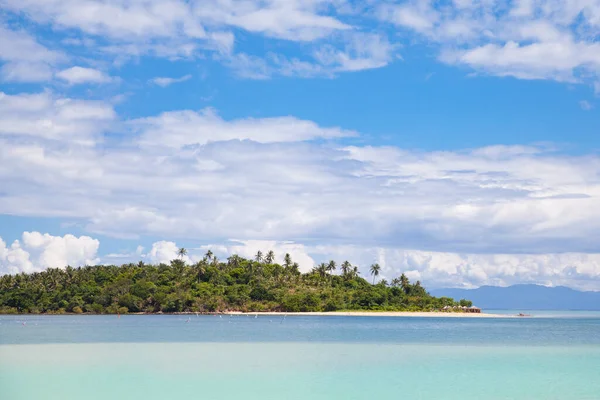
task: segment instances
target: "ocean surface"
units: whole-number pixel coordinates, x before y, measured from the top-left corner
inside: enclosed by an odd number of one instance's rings
[[[548,313],[530,318],[501,318],[497,319],[457,318],[302,316],[275,317],[269,316],[137,316],[0,316],[0,400],[45,399],[51,400],[118,399],[162,400],[181,399],[231,400],[236,399],[395,399],[490,400],[494,399],[545,400],[600,399],[600,313]]]

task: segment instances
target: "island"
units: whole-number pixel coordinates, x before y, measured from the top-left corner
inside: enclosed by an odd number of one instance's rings
[[[339,265],[334,261],[320,264],[307,273],[301,273],[298,265],[288,253],[281,264],[276,262],[273,250],[263,254],[260,250],[252,260],[234,254],[222,262],[209,250],[199,262],[187,263],[186,249],[181,248],[178,257],[167,264],[150,265],[142,262],[125,264],[120,266],[104,265],[58,268],[27,274],[5,275],[0,278],[0,314],[50,314],[205,313],[304,313],[308,315],[373,315],[438,314],[470,315],[474,308],[469,300],[431,296],[418,280],[412,284],[404,273],[388,282],[382,279],[377,281],[382,268],[377,264],[370,265],[370,280],[361,276],[357,267],[346,260]]]

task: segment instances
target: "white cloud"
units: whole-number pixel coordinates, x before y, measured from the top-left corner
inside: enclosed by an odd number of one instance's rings
[[[172,260],[177,259],[181,259],[187,263],[191,262],[190,256],[186,255],[181,258],[178,253],[179,249],[175,242],[169,241],[160,241],[154,243],[149,253],[144,256],[151,262],[156,264],[160,263],[164,263],[168,264]]]
[[[25,272],[29,273],[43,270],[47,268],[63,268],[69,265],[73,266],[92,265],[98,262],[97,254],[99,246],[99,241],[87,236],[76,237],[68,234],[63,237],[35,232],[24,232],[21,241],[15,240],[9,248],[0,237],[0,274]]]
[[[188,249],[189,256],[184,257],[187,263],[200,260],[209,248],[221,261],[234,254],[253,260],[259,249],[265,255],[269,250],[274,250],[276,262],[283,263],[285,254],[289,252],[293,261],[298,263],[302,272],[309,272],[318,262],[326,262],[333,259],[339,265],[346,260],[359,267],[360,275],[371,281],[369,266],[376,262],[380,264],[382,269],[379,279],[386,279],[388,282],[404,273],[413,281],[420,280],[427,288],[458,287],[471,288],[485,285],[506,286],[519,283],[533,283],[547,285],[565,285],[583,290],[600,290],[600,254],[567,253],[559,254],[473,254],[412,250],[389,247],[367,247],[356,245],[304,245],[299,243],[264,240],[233,241],[203,246],[196,249]],[[178,245],[173,242],[160,241],[153,244],[151,252],[143,257],[154,263],[167,263],[178,257]]]
[[[380,278],[390,281],[404,272],[413,280],[421,280],[427,288],[458,287],[470,288],[484,285],[505,286],[521,283],[532,283],[548,285],[565,285],[583,290],[600,290],[600,254],[567,253],[529,254],[478,254],[424,251],[385,247],[341,246],[316,246],[306,250],[319,261],[333,259],[340,261],[347,259],[359,267],[362,277],[369,277],[369,266],[377,261],[382,267]]]
[[[77,66],[60,71],[56,75],[56,77],[67,82],[68,84],[73,85],[89,83],[101,84],[102,83],[109,83],[115,81],[115,78],[109,76],[103,72],[96,69]]]
[[[26,16],[39,24],[49,24],[59,32],[78,33],[81,37],[68,36],[69,43],[81,42],[94,43],[90,38],[101,38],[94,48],[114,55],[121,60],[146,54],[151,54],[162,57],[196,57],[206,50],[228,55],[232,52],[235,38],[231,30],[236,29],[265,37],[288,40],[294,42],[309,42],[327,38],[337,32],[349,31],[354,28],[327,12],[335,10],[329,0],[294,1],[277,1],[242,0],[234,2],[218,0],[199,1],[171,0],[142,0],[138,1],[112,0],[107,1],[95,0],[29,0],[23,1],[7,0],[2,4],[6,11]]]
[[[18,62],[9,62],[0,67],[0,74],[3,81],[12,82],[42,82],[51,80],[52,76],[52,69],[48,64],[40,63]]]
[[[391,280],[404,272],[412,281],[419,280],[428,288],[453,287],[469,288],[484,285],[497,285],[504,286],[519,283],[534,283],[548,285],[565,285],[583,290],[600,290],[600,254],[569,253],[529,254],[473,254],[412,250],[390,247],[368,247],[357,245],[306,245],[298,243],[266,240],[234,240],[187,250],[189,254],[182,258],[187,264],[200,260],[209,248],[222,260],[233,254],[252,259],[259,250],[265,253],[272,249],[276,256],[276,262],[282,263],[285,254],[289,253],[294,261],[299,263],[301,271],[308,272],[317,263],[334,259],[339,264],[346,260],[358,266],[362,276],[370,280],[369,267],[374,261],[382,265],[381,279]],[[0,237],[0,274],[39,271],[49,268],[64,268],[67,264],[74,267],[100,263],[98,256],[99,241],[86,236],[77,237],[70,235],[61,237],[35,232],[24,232],[21,241],[15,240],[10,247]],[[178,254],[179,246],[173,241],[160,241],[152,244],[150,251],[145,255],[140,245],[133,254],[107,254],[103,259],[117,258],[122,262],[133,262],[144,259],[152,263],[168,263],[172,260],[180,258]]]
[[[53,66],[65,60],[66,56],[60,52],[50,50],[37,42],[36,39],[24,31],[20,31],[12,30],[0,24],[0,61],[5,62],[0,69],[0,78],[5,81],[18,82],[42,82],[51,79]]]
[[[22,249],[19,240],[14,241],[10,247],[7,247],[6,243],[0,237],[0,275],[7,274],[14,274],[24,272],[28,273],[35,272],[35,269],[29,258],[29,253]]]
[[[189,250],[183,259],[187,264],[200,260],[208,249],[222,260],[233,254],[252,259],[259,250],[265,254],[272,249],[276,256],[276,262],[282,263],[285,254],[289,253],[294,261],[299,263],[301,271],[308,272],[317,263],[334,259],[339,264],[346,260],[358,266],[362,276],[370,280],[369,266],[377,261],[382,267],[380,279],[390,280],[405,272],[412,280],[420,280],[427,288],[454,287],[477,287],[483,285],[494,285],[505,286],[518,283],[534,283],[548,285],[565,285],[583,290],[600,290],[600,254],[569,253],[529,254],[476,254],[411,250],[392,247],[372,247],[356,245],[305,245],[300,243],[265,240],[233,240]],[[41,271],[47,268],[63,268],[68,265],[75,267],[100,263],[98,255],[99,241],[86,236],[76,237],[72,235],[54,236],[37,232],[24,232],[21,241],[15,240],[10,247],[0,237],[0,274]],[[140,245],[133,254],[108,254],[103,259],[116,258],[123,262],[134,262],[142,258],[152,263],[168,263],[172,260],[180,258],[178,254],[179,246],[173,241],[154,242],[148,254],[144,254]]]
[[[465,64],[477,69],[481,69],[497,75],[507,75],[527,79],[554,79],[560,81],[573,82],[579,80],[575,73],[577,68],[584,67],[593,70],[600,68],[600,44],[576,43],[569,41],[544,42],[522,45],[516,42],[510,41],[503,45],[489,44],[463,51],[447,52],[442,55],[441,59],[450,63]]]
[[[326,44],[317,45],[308,57],[288,57],[280,54],[270,53],[263,57],[239,53],[227,57],[226,64],[234,70],[240,77],[252,79],[267,79],[274,76],[286,76],[307,78],[312,77],[334,77],[340,73],[351,72],[380,68],[385,66],[392,62],[396,55],[398,46],[393,44],[384,35],[369,33],[352,32],[343,36],[342,40]]]
[[[465,65],[478,71],[501,76],[511,76],[523,79],[551,79],[561,81],[593,83],[600,67],[600,48],[597,39],[600,29],[600,3],[594,0],[590,1],[543,0],[535,1],[456,1],[451,4],[431,0],[425,1],[410,0],[399,5],[383,4],[379,6],[379,18],[417,33],[426,41],[435,43],[440,47],[442,61],[450,64]]]
[[[314,242],[328,247],[353,246],[390,249],[407,248],[417,251],[456,254],[513,254],[600,253],[595,239],[600,233],[600,212],[597,205],[600,192],[600,159],[594,155],[566,155],[544,146],[500,146],[440,152],[422,152],[395,147],[353,146],[318,139],[339,138],[354,134],[338,127],[323,127],[311,121],[285,117],[227,120],[211,112],[175,111],[122,124],[136,130],[124,141],[103,143],[94,136],[102,134],[101,123],[116,124],[111,106],[93,102],[73,107],[74,100],[56,99],[50,94],[0,96],[0,178],[0,213],[23,216],[72,218],[92,233],[131,238],[143,236],[182,237],[202,243],[220,243],[227,248],[243,245],[254,251],[261,239],[283,254],[282,240],[293,241],[307,257],[316,260]],[[18,125],[24,121],[52,121],[62,135],[40,128],[40,124]],[[78,144],[70,136],[86,131]],[[409,269],[427,277],[426,273],[416,267]],[[238,238],[241,243],[225,243],[230,238]]]
[[[378,11],[380,18],[387,20],[401,26],[413,29],[419,32],[426,32],[434,28],[435,24],[439,19],[439,13],[435,11],[431,5],[431,1],[420,1],[416,2],[412,2],[396,5],[382,4]]]
[[[351,27],[332,16],[324,15],[319,11],[327,9],[328,1],[319,0],[313,1],[270,1],[262,2],[251,0],[243,0],[235,2],[215,0],[195,4],[194,13],[202,20],[208,23],[225,25],[243,29],[250,32],[259,33],[272,37],[296,41],[310,41],[327,36],[335,31],[352,29]]]
[[[315,262],[312,257],[308,254],[308,248],[304,245],[299,243],[262,240],[230,240],[223,244],[202,246],[202,250],[205,251],[209,249],[216,255],[223,259],[235,254],[248,259],[254,259],[259,250],[265,255],[272,250],[275,255],[275,262],[283,264],[286,253],[291,255],[292,261],[298,263],[300,272],[308,272],[315,266]]]
[[[296,142],[324,138],[337,138],[355,136],[355,132],[334,128],[323,128],[311,121],[302,120],[292,117],[256,118],[248,118],[230,121],[223,120],[213,109],[208,108],[198,112],[188,110],[184,111],[166,112],[156,117],[151,117],[134,120],[128,123],[140,134],[139,142],[143,145],[154,145],[180,148],[187,145],[200,144],[217,141],[224,141],[237,139],[242,140],[247,139],[263,143],[282,142]]]
[[[112,106],[99,101],[88,101],[57,97],[49,92],[45,92],[34,94],[24,94],[10,95],[0,92],[0,138],[4,135],[27,137],[34,137],[46,139],[68,141],[78,144],[92,144],[96,142],[98,136],[117,118]],[[30,157],[36,157],[44,152],[39,147],[35,155],[30,153]],[[13,152],[18,152],[20,148],[14,147]]]
[[[395,47],[383,36],[375,34],[353,34],[343,49],[339,50],[331,46],[327,46],[323,47],[316,52],[315,56],[321,65],[332,72],[357,71],[369,69],[379,68],[387,65],[393,58]]]
[[[162,87],[166,87],[171,85],[171,84],[184,82],[192,78],[192,76],[188,74],[179,78],[161,77],[156,77],[150,80],[150,82]]]
[[[232,67],[240,77],[260,79],[277,75],[288,76],[333,76],[337,73],[383,67],[393,60],[397,46],[391,44],[384,33],[368,33],[369,29],[365,21],[352,20],[357,26],[341,21],[349,17],[338,0],[301,0],[281,1],[239,0],[235,2],[220,0],[197,1],[175,0],[137,0],[133,2],[122,0],[48,0],[28,0],[24,1],[6,0],[3,5],[8,13],[23,15],[37,23],[51,25],[57,33],[65,36],[61,43],[77,47],[84,43],[90,54],[104,53],[117,65],[148,55],[174,60],[212,58]],[[286,40],[286,46],[296,43],[299,56],[291,56],[278,41],[275,46],[265,46],[266,51],[253,55],[247,54],[244,36],[249,34],[268,39]],[[94,74],[94,81],[105,81],[108,77]],[[160,77],[156,84],[175,83]],[[26,71],[26,65],[21,65],[18,70]],[[243,48],[234,54],[236,46]],[[45,79],[49,78],[50,72],[46,71]]]
[[[95,0],[5,0],[3,6],[8,10],[15,12],[25,12],[30,18],[42,23],[50,23],[55,27],[61,29],[77,29],[89,35],[107,36],[121,40],[175,37],[185,37],[203,39],[208,38],[207,27],[215,27],[224,28],[233,27],[272,37],[297,41],[308,41],[323,37],[334,31],[351,29],[348,25],[329,15],[324,15],[329,1],[267,1],[243,0],[234,2],[218,0],[201,1],[165,0],[145,0],[139,1],[111,0],[107,1]]]
[[[190,36],[201,38],[205,36],[205,32],[201,24],[191,16],[189,7],[186,2],[175,0],[158,1],[146,0],[139,1],[111,0],[107,1],[91,0],[29,0],[23,1],[5,0],[3,6],[7,10],[27,13],[30,18],[42,23],[50,23],[58,29],[78,29],[90,35],[108,36],[119,39],[126,38],[166,37],[184,33]]]

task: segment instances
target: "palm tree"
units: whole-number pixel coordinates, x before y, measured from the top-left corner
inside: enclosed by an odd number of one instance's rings
[[[313,268],[312,272],[318,274],[322,280],[324,280],[327,274],[328,268],[327,270],[328,265],[324,263],[322,263],[315,267]]]
[[[403,272],[400,277],[400,285],[403,290],[407,293],[410,283],[409,279],[407,277]]]
[[[187,250],[185,248],[181,247],[182,248],[179,248],[178,252],[178,256],[179,256],[182,261],[184,257],[185,256],[187,255]]]
[[[292,259],[289,253],[286,253],[284,259],[284,265],[286,268],[290,268],[292,264]]]
[[[327,266],[327,270],[330,274],[334,271],[335,271],[337,267],[336,266],[336,262],[334,260],[330,260],[330,261]]]
[[[199,283],[201,282],[201,278],[206,272],[206,265],[205,261],[200,261],[202,262],[198,262],[195,264],[195,268],[197,277],[198,284]]]
[[[228,258],[228,264],[232,266],[234,268],[238,268],[240,265],[241,261],[241,257],[236,254],[234,254]]]
[[[346,260],[341,265],[342,276],[345,278],[348,278],[351,272],[352,268],[352,266],[350,262]]]
[[[370,265],[370,272],[372,276],[373,274],[373,285],[375,281],[375,279],[378,275],[379,277],[379,275],[381,268],[379,264],[377,263]]]
[[[291,275],[295,277],[297,281],[297,279],[301,276],[301,273],[299,269],[299,264],[296,262],[295,262],[291,265],[290,269]]]
[[[204,259],[205,257],[205,260],[209,261],[211,260],[213,256],[213,252],[209,249],[205,254]]]
[[[261,263],[263,259],[263,255],[262,251],[259,250],[256,254],[255,257],[256,262]]]
[[[272,264],[274,262],[275,256],[273,251],[271,249],[267,254],[265,258],[265,263],[268,264]]]
[[[330,261],[327,265],[327,272],[331,275],[332,275],[333,271],[337,270],[336,269],[336,263],[334,260],[330,260]],[[333,285],[333,276],[331,276],[331,280],[331,284]]]

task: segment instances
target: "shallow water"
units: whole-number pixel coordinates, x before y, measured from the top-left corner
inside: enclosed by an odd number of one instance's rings
[[[34,399],[216,399],[462,399],[600,399],[600,318],[474,319],[356,317],[236,317],[191,316],[158,316],[80,316],[4,317],[0,318],[0,399]]]

